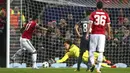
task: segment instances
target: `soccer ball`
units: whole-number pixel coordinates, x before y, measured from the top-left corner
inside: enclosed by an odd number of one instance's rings
[[[48,68],[49,67],[49,63],[46,61],[44,62],[43,63],[43,68]]]

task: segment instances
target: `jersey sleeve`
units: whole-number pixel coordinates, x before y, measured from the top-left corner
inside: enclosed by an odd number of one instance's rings
[[[92,22],[94,21],[94,13],[91,13],[90,16],[89,21]]]
[[[70,52],[70,56],[79,57],[79,49],[76,45],[72,45],[69,51]]]
[[[67,52],[64,56],[64,57],[61,58],[63,59],[58,60],[57,63],[61,63],[66,61],[69,57],[69,53],[71,52]]]
[[[35,23],[35,25],[34,23],[35,27],[39,26],[39,24]]]

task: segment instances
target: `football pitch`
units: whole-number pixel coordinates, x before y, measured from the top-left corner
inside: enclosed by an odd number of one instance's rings
[[[90,73],[92,72],[86,72],[85,69],[81,69],[81,71],[79,72],[74,72],[74,68],[44,68],[35,70],[35,69],[28,68],[24,69],[26,68],[22,69],[16,68],[18,69],[14,68],[9,68],[11,69],[4,68],[0,68],[0,73]],[[102,73],[130,73],[130,68],[112,68],[114,69],[110,68],[103,68],[102,71]],[[93,72],[92,73],[97,73],[95,71]]]

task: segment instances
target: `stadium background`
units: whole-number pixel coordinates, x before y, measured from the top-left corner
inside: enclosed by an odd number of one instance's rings
[[[73,5],[65,3],[61,4],[45,2],[41,2],[41,0],[33,1],[35,0],[22,0],[22,10],[19,11],[25,16],[27,22],[31,17],[35,15],[39,17],[40,25],[46,27],[51,30],[46,32],[36,31],[36,32],[33,37],[32,42],[34,46],[37,50],[38,48],[38,62],[48,61],[48,60],[52,58],[59,57],[61,58],[64,55],[63,38],[71,39],[75,44],[79,46],[79,41],[81,41],[77,37],[74,30],[74,25],[85,16],[85,11],[89,10],[92,11],[96,10],[96,9],[93,3],[97,3],[96,2],[95,0],[78,0],[65,0],[67,1],[71,1],[77,3]],[[108,59],[112,61],[112,63],[125,63],[128,65],[130,65],[130,50],[129,52],[130,44],[130,22],[129,24],[130,16],[130,9],[128,5],[130,4],[126,2],[121,1],[123,2],[117,2],[116,6],[106,2],[106,7],[105,10],[110,14],[112,25],[111,23],[112,29],[113,39],[109,41],[106,41],[106,46],[105,50],[106,50],[104,54],[107,58]],[[19,23],[18,28],[14,29],[14,26],[11,26],[11,39],[10,37],[11,43],[10,47],[11,53],[10,51],[11,56],[20,48],[19,41],[20,34],[19,29],[20,27],[21,29],[21,24],[20,26],[21,21],[19,21]],[[31,58],[27,52],[25,51],[22,56],[22,60],[21,58],[16,61],[19,62],[21,62],[19,63],[26,62],[29,66],[31,63]],[[15,6],[18,6],[21,10],[21,2],[16,0],[12,0],[11,5],[12,10]],[[76,61],[77,60],[72,58],[67,61],[69,66],[73,65]],[[78,2],[82,4],[77,4]],[[85,6],[83,5],[87,5],[87,7]],[[107,7],[108,4],[109,7]],[[123,17],[122,15],[123,12]]]

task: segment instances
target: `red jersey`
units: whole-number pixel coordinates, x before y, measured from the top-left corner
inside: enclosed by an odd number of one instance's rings
[[[31,39],[32,37],[32,35],[34,31],[37,24],[35,21],[31,21],[25,25],[25,29],[23,33],[22,34],[22,38]]]
[[[97,10],[93,12],[92,12],[90,16],[90,21],[92,21],[93,22],[92,27],[92,34],[105,34],[105,29],[106,31],[105,27],[106,29],[106,24],[110,23],[110,19],[108,14],[102,10]]]

